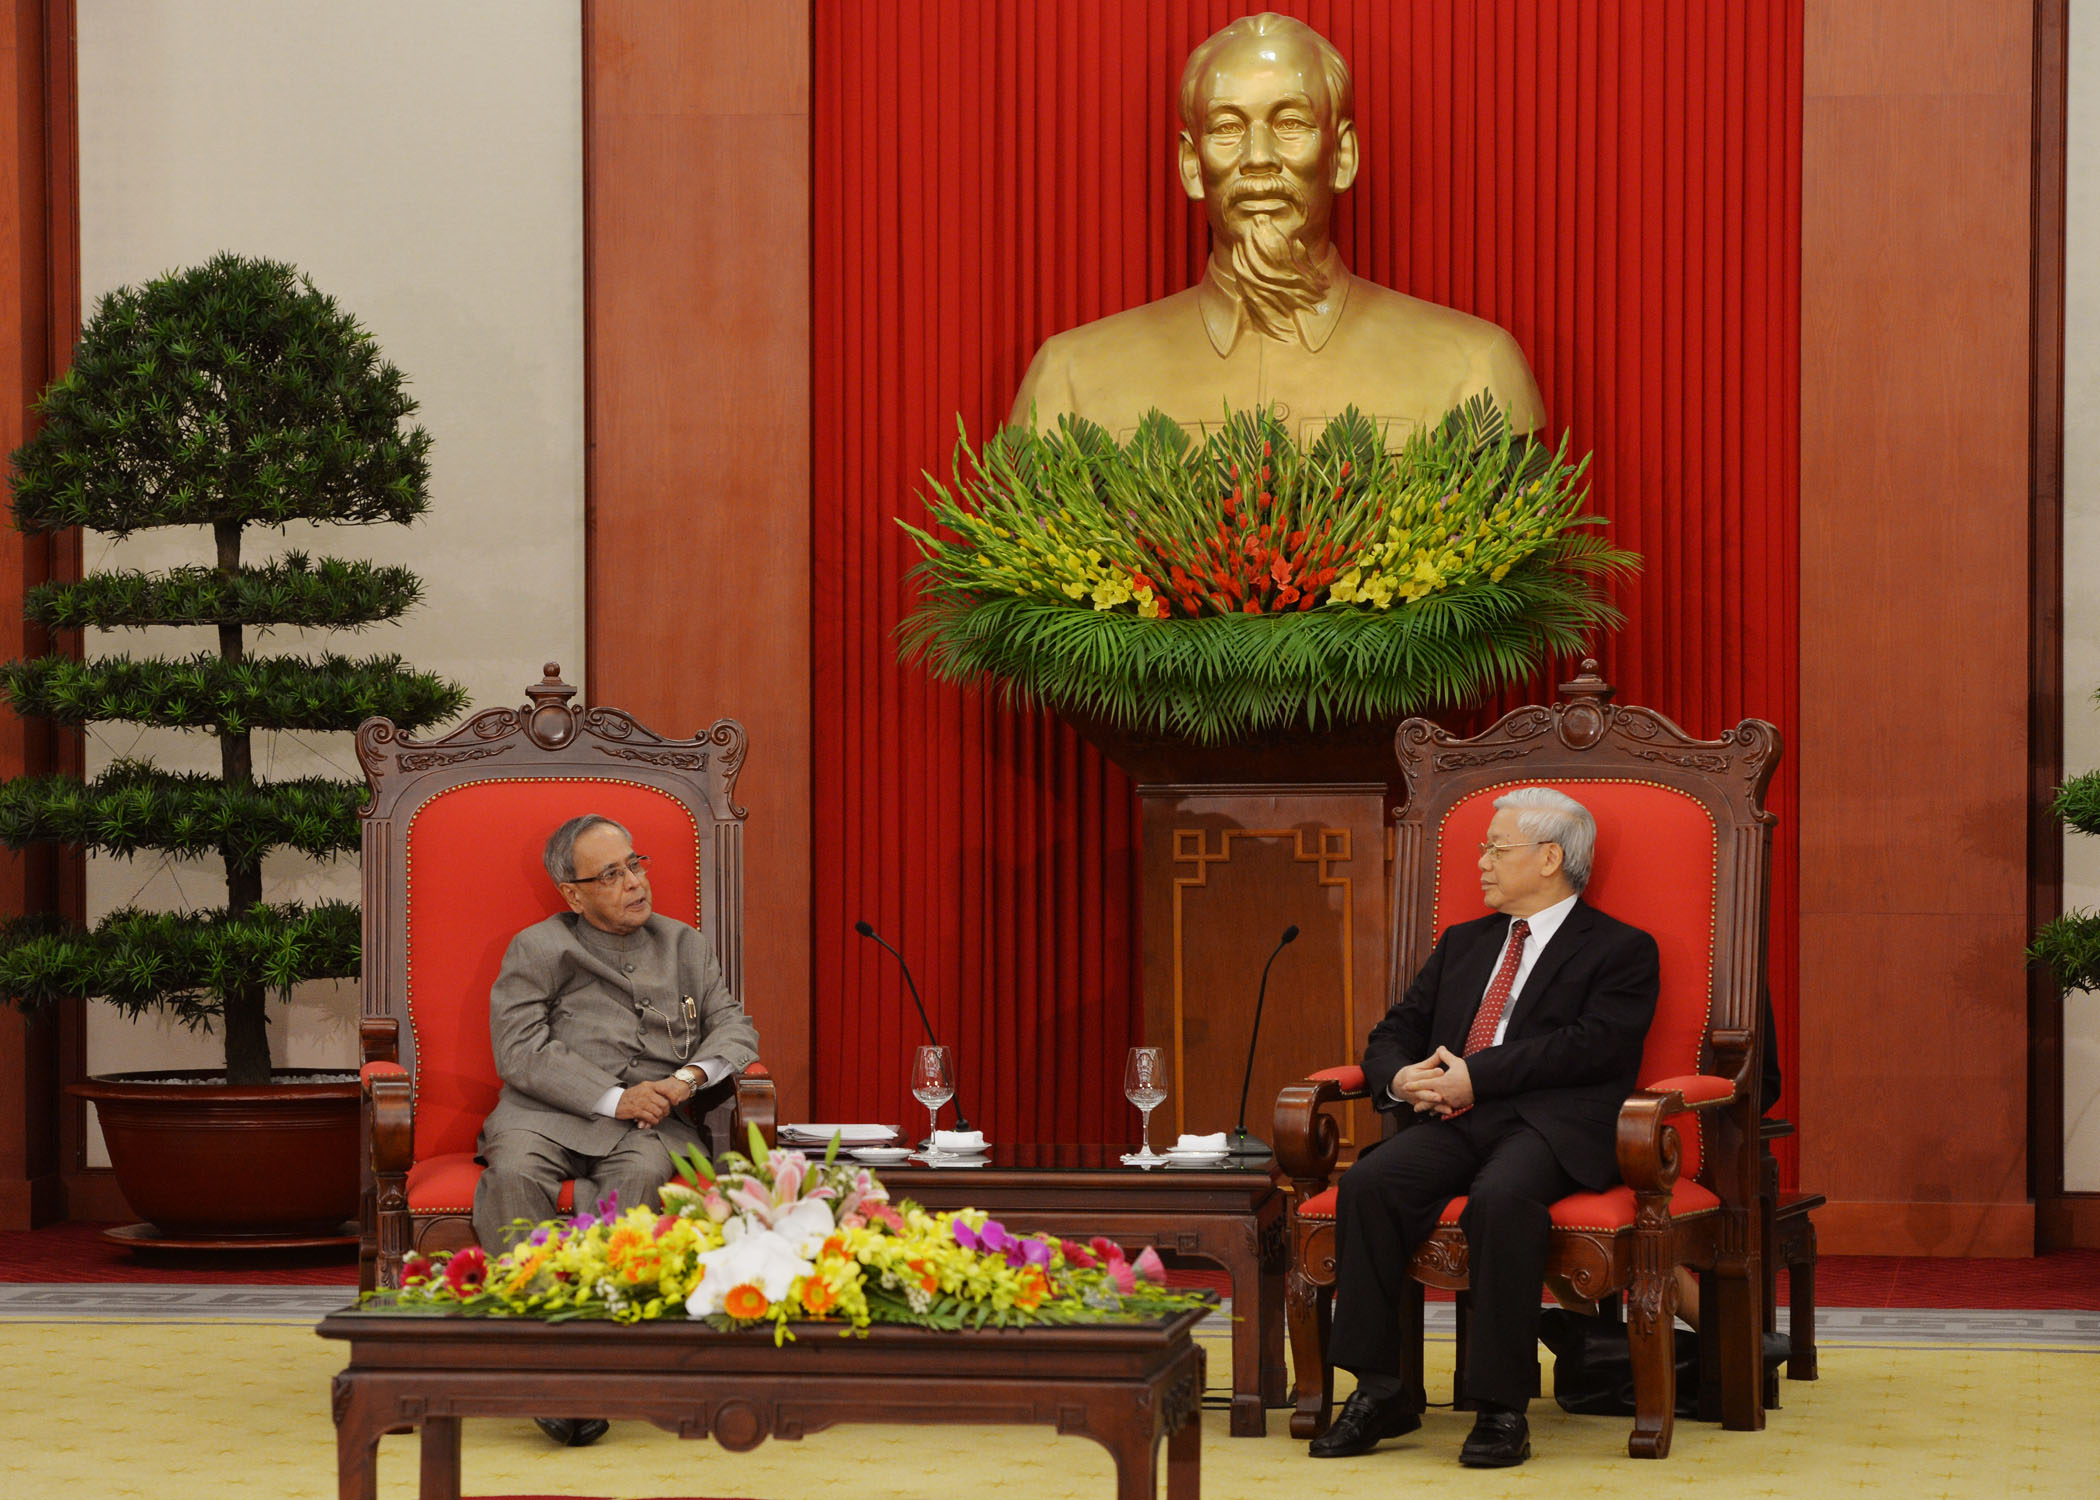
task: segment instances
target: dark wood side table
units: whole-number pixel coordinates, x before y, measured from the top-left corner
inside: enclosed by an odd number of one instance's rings
[[[422,1500],[460,1500],[461,1418],[530,1416],[552,1411],[587,1417],[646,1420],[686,1438],[710,1436],[732,1452],[748,1451],[770,1436],[793,1440],[839,1423],[1042,1423],[1101,1442],[1115,1456],[1119,1500],[1151,1500],[1158,1444],[1166,1439],[1169,1500],[1198,1500],[1204,1354],[1189,1332],[1205,1313],[1198,1308],[1157,1324],[943,1333],[884,1325],[845,1339],[836,1325],[802,1324],[796,1341],[776,1348],[770,1331],[723,1333],[683,1321],[632,1325],[345,1312],[326,1317],[316,1332],[349,1342],[350,1361],[333,1385],[341,1500],[375,1500],[377,1443],[387,1431],[420,1427]]]
[[[1142,1244],[1212,1261],[1231,1276],[1233,1310],[1231,1435],[1263,1437],[1266,1408],[1289,1406],[1284,1359],[1283,1300],[1287,1228],[1284,1197],[1271,1175],[1271,1158],[1234,1159],[1222,1166],[1123,1167],[1120,1147],[1065,1145],[995,1145],[982,1167],[881,1166],[875,1169],[894,1199],[911,1199],[930,1209],[983,1208],[1012,1229],[1078,1238],[1101,1234],[1127,1247]]]

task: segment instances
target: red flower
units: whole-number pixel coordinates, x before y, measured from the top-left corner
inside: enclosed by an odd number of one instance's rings
[[[1300,612],[1308,610],[1316,603],[1316,594],[1309,589],[1299,601],[1298,608]]]
[[[411,1286],[429,1279],[432,1273],[431,1261],[421,1255],[411,1254],[404,1259],[402,1270],[402,1285]]]
[[[1276,602],[1280,605],[1288,605],[1300,599],[1300,591],[1295,587],[1287,585],[1278,591]]]
[[[1096,1265],[1096,1260],[1086,1246],[1071,1240],[1061,1240],[1060,1245],[1068,1264],[1079,1269],[1090,1269]]]
[[[1224,499],[1223,510],[1225,515],[1229,517],[1237,516],[1237,496],[1229,495]]]
[[[486,1254],[480,1246],[474,1245],[455,1252],[445,1267],[444,1279],[456,1294],[465,1296],[480,1288],[486,1277]]]
[[[1305,544],[1308,535],[1304,529],[1299,529],[1290,533],[1287,543],[1288,547],[1294,552]]]
[[[1269,570],[1270,577],[1279,583],[1289,583],[1291,576],[1291,569],[1287,560],[1281,556],[1277,556],[1272,560]]]
[[[1243,609],[1243,613],[1258,615],[1264,613],[1257,599],[1246,599]]]

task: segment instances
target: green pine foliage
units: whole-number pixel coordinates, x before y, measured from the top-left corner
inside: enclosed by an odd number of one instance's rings
[[[210,732],[220,748],[220,775],[178,774],[127,759],[89,783],[46,775],[0,784],[0,841],[13,848],[52,843],[128,856],[215,857],[226,869],[224,905],[177,912],[119,911],[88,932],[39,915],[0,927],[0,991],[26,1007],[97,996],[133,1013],[157,1009],[223,1033],[230,1082],[261,1083],[271,1075],[264,997],[306,979],[355,976],[359,962],[359,912],[353,904],[283,905],[263,901],[262,861],[275,848],[331,859],[357,846],[361,781],[317,778],[271,783],[255,780],[253,731],[347,732],[375,714],[418,729],[452,718],[467,702],[460,688],[393,655],[255,655],[250,637],[275,626],[356,629],[399,618],[422,594],[410,570],[296,553],[243,563],[244,532],[291,522],[407,524],[427,508],[429,434],[407,420],[416,408],[403,377],[359,324],[289,265],[222,255],[204,265],[108,295],[85,326],[69,371],[43,394],[40,430],[13,455],[13,515],[24,532],[81,527],[115,538],[153,527],[208,526],[214,563],[151,572],[115,570],[37,587],[25,601],[25,617],[53,630],[215,626],[218,652],[179,657],[54,655],[0,665],[0,688],[16,713],[72,727],[112,721]]]
[[[0,687],[18,714],[72,724],[114,720],[168,726],[212,728],[235,732],[257,729],[325,730],[353,728],[369,716],[386,715],[405,728],[419,728],[451,718],[465,703],[464,691],[434,675],[409,671],[401,657],[255,657],[233,662],[209,654],[175,660],[108,657],[86,662],[51,656],[0,665]]]
[[[224,909],[178,912],[117,911],[90,931],[69,930],[46,916],[19,917],[0,926],[0,988],[33,1007],[87,994],[106,999],[131,1016],[162,1009],[192,1028],[223,1021],[228,1001],[254,982],[276,991],[308,978],[353,978],[359,974],[360,914],[355,903],[331,902],[308,907],[293,904],[248,906],[237,918]]]
[[[2030,965],[2048,970],[2064,991],[2100,992],[2100,912],[2074,911],[2061,915],[2043,927],[2031,941],[2027,954]],[[2053,813],[2068,826],[2087,835],[2100,835],[2100,771],[2091,771],[2060,786],[2052,805]]]
[[[398,618],[420,600],[421,584],[407,568],[325,558],[313,563],[302,553],[291,553],[265,566],[242,566],[230,575],[212,567],[188,566],[157,573],[112,570],[74,582],[45,583],[30,590],[23,605],[26,618],[49,629],[138,628],[155,625],[288,624],[310,627],[353,628]]]
[[[280,525],[293,520],[406,524],[427,506],[429,433],[403,424],[416,407],[400,371],[383,360],[371,335],[289,265],[222,254],[204,265],[106,295],[82,335],[69,369],[37,404],[42,428],[14,456],[14,511],[21,530],[39,532],[78,526],[119,538],[146,527],[221,523]]]
[[[289,847],[315,858],[331,858],[357,850],[360,839],[358,813],[364,790],[355,783],[319,777],[231,786],[215,775],[167,773],[141,761],[117,761],[90,784],[68,776],[24,777],[0,784],[0,842],[14,849],[37,844],[57,844],[127,856],[153,850],[187,858],[219,854],[238,865],[254,867],[271,848]]]

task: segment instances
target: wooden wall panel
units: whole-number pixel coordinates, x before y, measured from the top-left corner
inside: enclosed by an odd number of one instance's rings
[[[589,701],[622,706],[664,734],[690,734],[725,714],[746,724],[752,751],[738,794],[747,808],[745,1001],[761,1030],[764,1058],[780,1080],[786,1119],[803,1112],[808,1080],[810,826],[809,529],[809,9],[801,0],[754,6],[705,0],[587,0],[584,10]]]
[[[1810,0],[1804,48],[1801,441],[1801,981],[1800,1180],[1831,1198],[1822,1247],[1834,1253],[2028,1254],[2033,1243],[2026,1170],[2026,852],[2031,8],[1973,0],[1898,6]]]
[[[0,4],[0,452],[10,451],[30,435],[30,405],[64,362],[77,320],[76,156],[72,123],[72,0],[7,0]],[[28,1229],[59,1215],[63,1210],[62,1040],[79,1032],[78,1009],[28,1020],[0,999],[0,1230]],[[77,541],[25,537],[10,526],[0,530],[0,659],[46,650],[46,637],[20,618],[23,592],[78,555]],[[0,915],[50,909],[59,901],[69,872],[55,851],[39,850],[18,856],[0,850]],[[0,710],[0,778],[54,770],[63,749],[53,731]],[[69,873],[77,886],[77,859]]]

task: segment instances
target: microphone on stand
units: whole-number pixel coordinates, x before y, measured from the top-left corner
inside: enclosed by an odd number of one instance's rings
[[[1228,1154],[1235,1156],[1260,1156],[1269,1154],[1270,1147],[1259,1139],[1249,1136],[1245,1124],[1245,1113],[1270,968],[1285,947],[1297,939],[1300,929],[1294,923],[1286,928],[1264,967],[1250,1040],[1236,1127],[1228,1142]]]
[[[897,960],[922,1023],[929,1045],[940,1045],[928,1018],[911,972],[901,953],[878,934],[865,919],[855,921],[854,929],[861,937],[873,940],[893,955]],[[958,1092],[951,1100],[955,1111],[957,1131],[966,1131],[971,1128],[963,1112]]]

